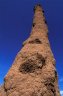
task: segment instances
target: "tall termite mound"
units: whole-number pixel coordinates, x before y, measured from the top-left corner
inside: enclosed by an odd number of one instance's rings
[[[58,85],[58,78],[55,66],[55,60],[51,50],[48,38],[48,32],[47,23],[45,19],[44,12],[44,11],[41,6],[41,4],[40,6],[39,4],[34,7],[34,15],[32,27],[31,33],[29,38],[23,43],[23,47],[19,52],[17,55],[13,64],[6,76],[4,80],[4,84],[0,89],[1,89],[0,92],[0,96],[60,96]]]

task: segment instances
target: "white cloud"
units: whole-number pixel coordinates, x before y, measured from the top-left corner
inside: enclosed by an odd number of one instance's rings
[[[63,96],[63,90],[61,91],[60,92],[61,96]]]

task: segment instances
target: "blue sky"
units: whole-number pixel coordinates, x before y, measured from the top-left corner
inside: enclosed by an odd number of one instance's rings
[[[62,86],[63,82],[63,0],[0,0],[0,84],[4,83],[3,82],[3,79],[11,66],[17,53],[22,47],[22,45],[23,41],[27,39],[28,38],[31,31],[33,16],[33,8],[35,4],[39,2],[42,5],[45,12],[45,16],[48,24],[49,32],[49,38],[51,46],[51,48],[55,57],[56,61],[56,67],[58,72],[59,80],[59,85],[61,92],[63,89],[63,84]]]

